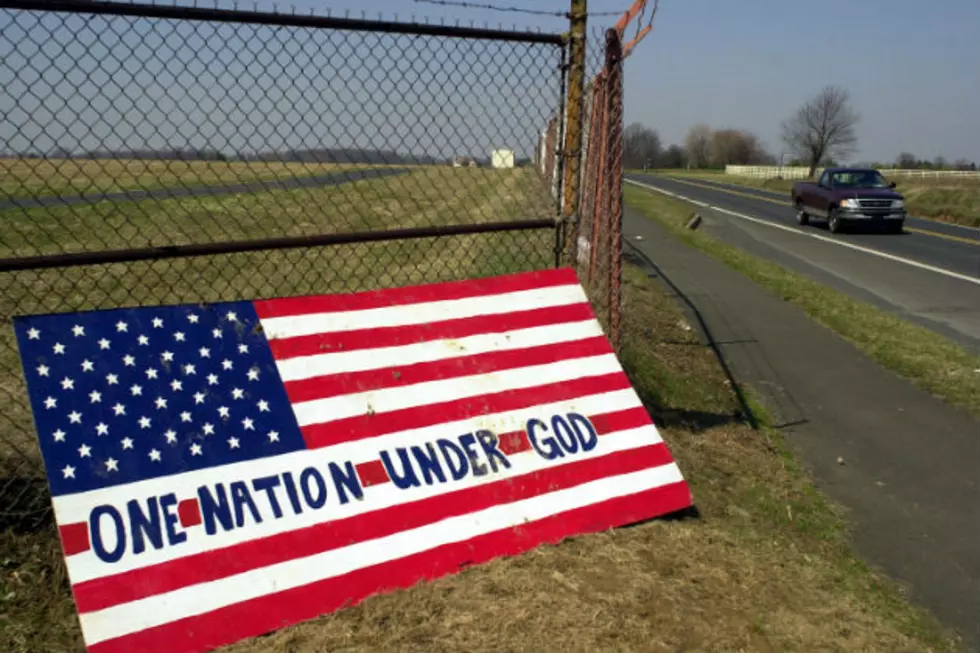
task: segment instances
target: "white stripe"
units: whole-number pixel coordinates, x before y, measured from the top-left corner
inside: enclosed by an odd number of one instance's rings
[[[980,285],[980,278],[971,277],[945,269],[858,245],[818,234],[813,233],[733,211],[712,205],[703,205],[716,211],[758,224],[791,233],[816,239],[825,242],[922,269],[975,284]],[[655,186],[629,179],[624,179],[629,183],[691,203],[697,203],[697,201],[679,194],[672,193]]]
[[[168,477],[153,479],[135,484],[121,495],[120,488],[108,488],[80,494],[55,497],[53,501],[58,523],[63,524],[84,519],[96,505],[109,504],[122,508],[130,498],[145,505],[146,498],[174,492],[179,500],[194,497],[199,486],[264,477],[291,470],[296,478],[300,470],[312,466],[325,471],[328,462],[377,460],[380,451],[409,446],[468,433],[478,428],[487,428],[499,434],[520,430],[532,416],[545,419],[554,414],[577,412],[587,416],[641,406],[634,390],[629,389],[554,404],[418,429],[314,450],[307,450]],[[557,465],[557,461],[546,461],[532,451],[508,457],[515,465],[508,471],[481,477],[467,477],[455,483],[391,492],[392,484],[365,488],[365,495],[370,501],[352,501],[341,507],[331,491],[326,506],[318,511],[307,510],[296,516],[280,497],[285,513],[282,519],[267,519],[260,524],[207,536],[202,526],[185,530],[188,540],[178,545],[157,550],[150,547],[138,556],[127,554],[117,563],[105,564],[90,550],[66,558],[70,579],[73,584],[251,540],[257,538],[307,527],[318,523],[364,513],[399,503],[453,491],[474,485]],[[654,426],[602,436],[594,451],[561,460],[567,462],[603,455],[624,447],[649,445],[663,441]],[[255,499],[265,514],[271,514],[264,493],[255,493]]]
[[[90,645],[188,617],[209,612],[228,605],[287,590],[345,574],[358,569],[393,561],[440,546],[463,541],[485,534],[539,520],[593,504],[646,491],[683,480],[678,467],[673,463],[656,468],[605,478],[577,486],[455,517],[389,536],[251,571],[200,585],[185,588],[80,616],[86,642]]]
[[[522,389],[614,373],[623,373],[615,353],[594,356],[563,360],[551,363],[480,374],[442,379],[399,387],[387,388],[295,403],[293,407],[297,422],[301,427],[324,423],[370,413],[376,414],[496,393],[501,391]]]
[[[536,289],[451,300],[446,300],[351,311],[314,313],[283,317],[266,318],[261,321],[264,332],[269,340],[274,340],[323,333],[424,324],[439,321],[536,309],[587,302],[584,291],[578,283]]]
[[[327,353],[276,361],[277,368],[283,381],[296,381],[319,376],[395,367],[499,351],[507,351],[563,342],[568,342],[603,335],[601,327],[595,319],[573,322],[559,323],[496,333],[487,333],[455,339],[443,339],[398,346]]]

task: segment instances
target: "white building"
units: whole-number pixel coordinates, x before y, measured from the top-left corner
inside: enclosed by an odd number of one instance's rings
[[[491,166],[494,168],[514,168],[514,152],[511,150],[498,149],[491,152]]]

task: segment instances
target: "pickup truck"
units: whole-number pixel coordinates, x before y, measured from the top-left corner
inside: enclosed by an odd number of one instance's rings
[[[828,229],[833,233],[841,232],[846,226],[860,223],[884,225],[889,232],[902,233],[906,214],[903,196],[894,190],[896,184],[887,182],[878,170],[853,168],[829,168],[824,170],[817,182],[796,182],[791,191],[792,204],[796,209],[799,224],[808,225],[811,217],[827,219]]]

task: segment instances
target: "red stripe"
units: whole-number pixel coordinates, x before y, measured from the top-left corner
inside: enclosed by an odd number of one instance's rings
[[[578,485],[594,480],[672,463],[669,451],[661,444],[614,453],[604,456],[556,466],[530,473],[412,502],[241,543],[224,549],[208,551],[151,566],[76,584],[73,589],[78,612],[86,613],[195,584],[203,583],[296,558],[300,558],[407,530],[452,517]]]
[[[541,404],[568,400],[601,393],[632,388],[624,372],[615,372],[609,374],[578,379],[528,388],[508,390],[495,393],[380,413],[360,415],[307,426],[301,428],[305,441],[310,448],[318,448],[405,430],[430,426],[446,422],[468,419],[477,416],[526,408]]]
[[[526,433],[522,430],[499,435],[499,443],[498,448],[506,455],[514,455],[531,449],[531,445]]]
[[[519,349],[484,353],[410,365],[321,376],[285,383],[289,400],[294,403],[386,388],[401,387],[429,381],[487,373],[549,363],[564,360],[614,353],[605,335],[580,340]]]
[[[202,517],[198,500],[195,497],[178,502],[178,514],[181,525],[186,528],[198,525],[202,523]]]
[[[283,360],[298,357],[347,351],[399,346],[444,339],[455,339],[478,335],[544,326],[565,322],[574,322],[595,319],[589,303],[582,302],[552,307],[492,315],[482,315],[422,324],[322,333],[269,341],[274,359]]]
[[[390,479],[384,466],[380,460],[372,460],[356,465],[356,470],[362,487],[369,487],[375,485],[387,483]]]
[[[89,537],[88,526],[87,522],[74,523],[66,524],[59,527],[60,535],[65,556],[71,556],[89,550],[91,546]]]
[[[254,307],[260,319],[316,313],[351,311],[427,302],[459,299],[571,284],[580,284],[573,269],[565,268],[507,275],[488,278],[386,289],[354,293],[273,299],[254,302]]]
[[[256,636],[358,603],[373,594],[411,586],[421,579],[433,579],[459,571],[461,567],[484,563],[498,557],[519,554],[545,543],[555,543],[574,535],[597,532],[675,512],[691,505],[691,495],[685,482],[677,482],[666,486],[568,511],[514,528],[507,528],[460,542],[438,547],[394,561],[365,568],[337,577],[237,604],[89,646],[89,653],[188,653],[208,650],[248,637]]]

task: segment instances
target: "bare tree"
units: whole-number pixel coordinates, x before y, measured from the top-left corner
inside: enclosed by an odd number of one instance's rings
[[[761,164],[771,158],[765,150],[757,136],[749,131],[733,129],[716,130],[712,135],[709,148],[711,161],[714,165],[746,165]]]
[[[895,167],[899,169],[913,169],[917,167],[917,159],[914,154],[907,152],[901,152],[896,159],[895,163]]]
[[[944,157],[940,155],[935,158],[933,162],[934,167],[939,170],[944,170],[948,167],[947,161]]]
[[[656,166],[660,157],[662,148],[660,137],[656,131],[638,123],[632,123],[626,127],[623,133],[623,165],[627,168],[640,168],[648,166]]]
[[[688,164],[696,168],[703,167],[708,164],[710,157],[710,146],[712,135],[712,130],[707,124],[699,124],[690,128],[685,139],[685,150],[687,157]]]
[[[827,86],[811,99],[805,103],[787,120],[782,123],[782,139],[793,153],[808,163],[811,178],[817,167],[827,158],[841,158],[847,156],[854,148],[857,141],[855,127],[859,119],[858,115],[850,106],[850,99],[848,90],[833,86]]]
[[[660,163],[660,166],[664,168],[670,168],[675,169],[684,167],[686,159],[684,149],[675,144],[670,146],[663,152]]]

